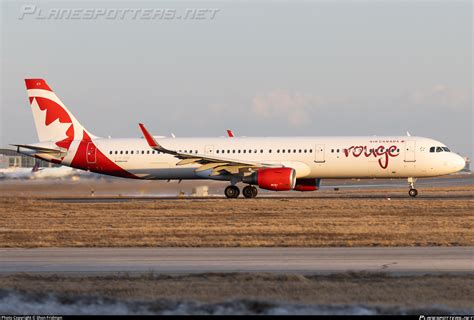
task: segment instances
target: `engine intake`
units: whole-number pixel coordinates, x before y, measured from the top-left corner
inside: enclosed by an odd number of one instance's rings
[[[290,168],[270,168],[268,169],[261,169],[242,179],[243,182],[251,184],[256,185],[263,189],[277,191],[285,191],[292,190],[295,186],[296,178],[296,173],[294,169]]]

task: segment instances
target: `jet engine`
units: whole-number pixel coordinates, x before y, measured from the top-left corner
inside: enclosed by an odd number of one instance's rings
[[[296,178],[296,173],[294,169],[290,168],[269,168],[267,169],[261,169],[242,179],[242,182],[251,184],[256,185],[263,189],[277,191],[285,191],[292,190],[295,186]]]

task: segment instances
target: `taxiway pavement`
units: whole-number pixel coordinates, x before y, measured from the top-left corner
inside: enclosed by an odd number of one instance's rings
[[[323,274],[341,272],[386,272],[408,274],[431,273],[467,273],[474,272],[474,247],[364,247],[362,248],[72,248],[0,249],[0,274],[9,274],[21,272],[34,273],[108,273],[123,272],[138,273],[152,271],[158,273],[202,273],[233,272],[287,272]]]

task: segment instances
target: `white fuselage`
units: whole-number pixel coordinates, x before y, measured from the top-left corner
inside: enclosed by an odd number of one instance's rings
[[[271,164],[281,164],[295,169],[297,178],[382,178],[427,177],[443,175],[459,171],[464,167],[464,160],[458,155],[447,150],[444,144],[432,139],[410,136],[395,136],[387,137],[367,136],[365,137],[274,137],[254,138],[250,137],[220,138],[157,138],[160,144],[169,149],[181,152],[213,156],[229,160],[253,161]],[[205,179],[228,180],[228,176],[210,176],[210,171],[195,172],[199,164],[177,165],[179,161],[175,156],[151,150],[145,139],[98,139],[93,140],[95,147],[88,149],[87,162],[91,166],[78,168],[102,173],[93,161],[98,161],[98,153],[101,153],[118,166],[138,178],[147,179]],[[63,165],[74,165],[72,161],[77,143],[73,142],[69,151],[62,161]]]

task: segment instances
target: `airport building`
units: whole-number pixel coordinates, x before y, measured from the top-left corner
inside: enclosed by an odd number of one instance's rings
[[[39,167],[53,167],[58,166],[49,162],[37,159],[27,156],[23,155],[19,153],[14,150],[8,149],[0,149],[0,168],[18,167],[27,168],[32,168],[35,164],[36,161],[39,161]]]

